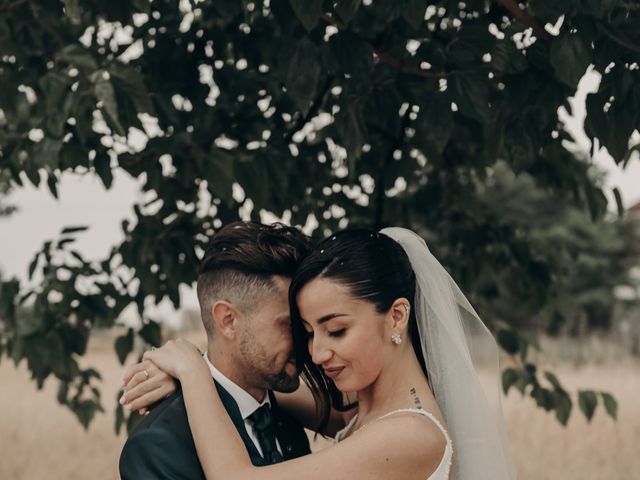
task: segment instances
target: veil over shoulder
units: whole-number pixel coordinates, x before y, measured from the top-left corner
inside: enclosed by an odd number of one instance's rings
[[[493,337],[450,275],[431,253],[423,239],[412,231],[402,228],[395,227],[383,229],[380,233],[392,238],[402,246],[408,256],[416,277],[416,294],[413,307],[415,312],[425,361],[434,395],[447,423],[449,432],[452,438],[455,452],[451,478],[455,480],[515,480],[516,474],[505,433],[500,397],[498,347]],[[487,351],[491,360],[482,364],[483,370],[491,381],[490,385],[481,382],[479,372],[479,354],[487,358]]]

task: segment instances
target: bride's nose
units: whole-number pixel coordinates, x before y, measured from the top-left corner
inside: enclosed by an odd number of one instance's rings
[[[333,352],[330,348],[327,348],[326,343],[319,339],[320,335],[316,335],[309,343],[309,352],[311,356],[313,363],[319,365],[324,363],[331,359]]]

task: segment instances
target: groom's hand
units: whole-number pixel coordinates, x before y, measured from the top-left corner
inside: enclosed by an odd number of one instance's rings
[[[126,369],[123,377],[124,393],[120,400],[121,404],[133,410],[141,413],[145,413],[151,405],[167,397],[176,391],[177,387],[174,379],[156,366],[152,361],[146,359],[141,362],[131,366]]]

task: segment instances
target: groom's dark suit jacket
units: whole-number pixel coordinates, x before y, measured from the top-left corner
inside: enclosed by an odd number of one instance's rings
[[[201,480],[205,478],[199,462],[188,422],[182,391],[178,391],[160,403],[147,415],[130,435],[123,448],[120,459],[119,468],[122,480],[170,479]],[[276,433],[285,461],[310,453],[309,442],[302,426],[294,419],[278,408],[272,393],[268,391],[276,421],[277,429]],[[216,382],[214,382],[223,403],[242,439],[254,465],[261,466],[266,464],[246,431],[244,422],[234,398]],[[219,442],[226,441],[220,437]]]

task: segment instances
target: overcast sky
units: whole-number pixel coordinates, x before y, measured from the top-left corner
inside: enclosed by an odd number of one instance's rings
[[[8,200],[19,207],[19,212],[0,221],[0,270],[7,276],[25,278],[28,265],[33,255],[47,239],[56,239],[62,227],[72,225],[89,225],[90,230],[79,235],[77,247],[87,258],[99,258],[106,255],[111,247],[121,240],[121,221],[126,218],[133,218],[132,204],[141,199],[137,183],[125,174],[116,172],[112,189],[107,192],[98,178],[92,175],[81,176],[68,175],[63,178],[59,187],[60,198],[56,201],[45,187],[36,189],[26,182],[25,187],[17,189]],[[603,148],[595,155],[594,162],[608,172],[607,183],[611,200],[610,188],[619,187],[626,207],[640,201],[640,159],[637,154],[630,162],[625,172],[619,168]],[[585,74],[573,103],[573,118],[561,112],[561,117],[576,137],[582,149],[589,151],[590,143],[582,129],[584,114],[584,98],[588,92],[597,89],[599,74]],[[190,300],[189,304],[196,305]]]

